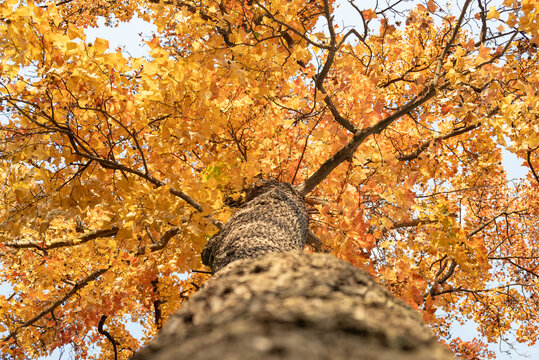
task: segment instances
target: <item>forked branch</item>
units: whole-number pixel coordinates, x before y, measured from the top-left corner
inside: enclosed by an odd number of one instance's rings
[[[468,7],[471,1],[467,0],[464,5],[458,20],[452,33],[451,37],[445,46],[439,59],[432,80],[421,92],[399,108],[396,112],[388,116],[384,119],[369,127],[356,131],[350,141],[330,158],[323,163],[304,183],[298,186],[298,191],[304,195],[310,192],[319,184],[338,166],[345,161],[350,160],[356,150],[370,135],[382,132],[397,119],[422,105],[436,95],[437,92],[446,88],[450,85],[447,81],[439,85],[440,80],[443,75],[443,66],[444,60],[455,40],[463,22]],[[317,78],[317,88],[322,82]],[[331,54],[331,46],[330,46],[328,58]],[[331,62],[326,61],[326,65]],[[424,148],[428,147],[427,143]],[[338,117],[334,118],[338,121]],[[328,105],[331,111],[331,106]]]
[[[350,160],[357,148],[372,134],[379,133],[385,129],[397,119],[434,97],[437,90],[447,88],[448,82],[438,88],[432,86],[424,89],[423,94],[415,97],[403,106],[396,112],[375,124],[369,127],[356,132],[350,141],[342,148],[338,151],[329,159],[324,162],[315,173],[308,178],[303,184],[299,185],[297,190],[304,195],[311,191],[321,182],[339,165],[345,161]]]

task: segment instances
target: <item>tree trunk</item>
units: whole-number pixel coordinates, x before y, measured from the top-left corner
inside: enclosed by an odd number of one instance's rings
[[[270,180],[252,189],[247,196],[247,201],[230,219],[223,229],[208,242],[202,254],[203,261],[215,274],[177,313],[172,316],[158,336],[145,348],[134,356],[134,360],[211,359],[389,359],[453,359],[449,351],[439,344],[414,310],[395,298],[363,272],[327,254],[302,254],[308,228],[308,218],[303,199],[290,185]]]

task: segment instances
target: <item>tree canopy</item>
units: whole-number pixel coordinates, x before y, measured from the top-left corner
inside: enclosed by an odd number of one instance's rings
[[[512,334],[517,341],[533,344],[538,337],[539,287],[539,71],[539,4],[533,0],[435,2],[402,0],[346,4],[357,20],[354,26],[342,26],[333,15],[339,3],[329,0],[226,0],[36,1],[2,0],[0,4],[0,178],[0,279],[10,290],[0,297],[0,351],[16,359],[40,356],[69,343],[78,358],[124,359],[153,337],[162,324],[207,277],[197,273],[182,281],[178,274],[204,269],[199,256],[204,245],[244,198],[243,189],[259,178],[275,178],[293,184],[307,199],[311,223],[310,250],[329,252],[367,271],[394,294],[422,312],[424,320],[462,359],[488,358],[486,343],[502,341]],[[89,43],[84,31],[104,18],[110,27],[137,17],[157,26],[156,36],[147,40],[149,55],[135,59],[101,38]],[[475,320],[482,339],[463,341],[448,332],[453,321]],[[502,163],[502,150],[516,154],[528,171],[524,178],[509,180]],[[141,340],[131,335],[127,322],[139,322],[146,330]]]

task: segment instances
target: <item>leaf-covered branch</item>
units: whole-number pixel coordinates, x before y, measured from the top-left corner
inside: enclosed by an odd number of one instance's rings
[[[4,339],[6,342],[17,335],[21,330],[28,327],[32,325],[41,319],[48,314],[51,313],[69,299],[80,290],[99,278],[103,274],[110,269],[110,265],[109,267],[97,270],[93,272],[84,278],[80,280],[73,285],[72,289],[67,292],[64,296],[54,302],[39,313],[19,326],[13,331],[10,332]]]
[[[398,111],[375,124],[365,129],[357,131],[349,142],[321,165],[306,181],[297,188],[302,194],[306,194],[310,192],[321,182],[339,165],[345,161],[350,160],[356,150],[370,135],[380,133],[396,120],[410,111],[423,104],[436,95],[436,88],[429,88],[421,96],[417,96],[401,107]],[[439,88],[444,88],[448,85],[443,85]]]
[[[47,244],[47,243],[26,242],[20,241],[8,242],[2,243],[7,247],[18,249],[24,249],[33,248],[41,250],[47,250],[56,249],[64,247],[69,247],[82,244],[95,239],[105,237],[110,237],[114,236],[118,233],[119,227],[113,227],[109,229],[92,230],[84,234],[80,235],[77,239],[71,240],[55,241]]]
[[[475,129],[481,126],[481,124],[477,123],[453,130],[453,131],[447,134],[425,141],[417,147],[414,151],[409,154],[396,156],[399,161],[408,161],[416,159],[420,154],[426,150],[432,145],[439,141],[444,140],[466,133]]]

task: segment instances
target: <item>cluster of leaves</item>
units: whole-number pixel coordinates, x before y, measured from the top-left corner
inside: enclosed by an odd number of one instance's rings
[[[328,251],[372,273],[387,289],[422,311],[426,320],[461,358],[489,357],[484,343],[450,339],[449,326],[456,320],[474,319],[487,342],[503,341],[513,330],[516,340],[533,344],[538,336],[539,285],[538,200],[539,137],[538,6],[534,1],[507,0],[496,6],[466,0],[445,10],[433,2],[400,2],[364,9],[350,1],[358,26],[340,29],[333,15],[338,5],[328,0],[92,1],[41,2],[0,1],[0,182],[0,279],[10,291],[0,296],[0,351],[16,358],[41,356],[70,343],[77,358],[127,358],[154,335],[164,321],[204,279],[198,275],[182,281],[177,275],[201,267],[199,254],[206,240],[232,213],[228,205],[257,177],[274,177],[294,184],[308,198],[313,230],[323,244],[318,250]],[[146,42],[151,49],[146,58],[132,58],[118,49],[110,49],[106,40],[86,41],[84,30],[104,17],[111,26],[136,16],[157,26],[157,35]],[[503,148],[517,155],[529,170],[525,178],[509,182],[501,162]],[[126,327],[128,320],[144,325],[145,335],[139,342]]]

